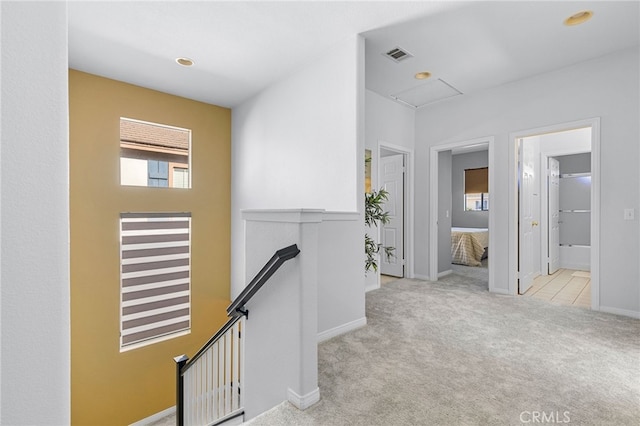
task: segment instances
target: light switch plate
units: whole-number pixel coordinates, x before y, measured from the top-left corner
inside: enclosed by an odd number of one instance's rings
[[[634,209],[624,209],[624,220],[634,220]]]

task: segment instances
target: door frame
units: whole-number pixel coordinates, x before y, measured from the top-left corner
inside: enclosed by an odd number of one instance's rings
[[[600,116],[576,121],[555,124],[547,126],[509,133],[508,155],[509,161],[509,219],[508,223],[509,239],[509,260],[508,293],[516,296],[518,288],[518,248],[519,244],[518,227],[519,206],[518,193],[518,171],[519,161],[517,153],[518,140],[522,138],[583,128],[591,126],[591,225],[590,265],[591,269],[591,300],[592,310],[600,310],[599,290],[600,286],[600,265],[599,261],[600,255]]]
[[[414,220],[414,149],[392,144],[384,141],[379,140],[376,154],[377,172],[376,178],[378,185],[381,181],[380,159],[382,150],[391,151],[404,156],[405,171],[404,176],[404,213],[403,220],[404,254],[405,261],[404,270],[404,278],[415,278],[414,265],[414,237],[413,239]],[[378,226],[378,241],[381,241],[380,228]]]
[[[460,148],[481,144],[488,144],[489,189],[489,194],[496,194],[495,169],[495,149],[494,145],[495,141],[493,136],[488,136],[474,139],[447,143],[431,146],[430,151],[430,180],[429,203],[430,207],[429,222],[430,235],[429,246],[429,281],[438,281],[438,226],[437,222],[438,212],[438,191],[439,187],[438,176],[438,158],[440,152]],[[495,246],[496,222],[495,213],[495,209],[489,207],[489,249]],[[489,292],[504,292],[495,288],[495,274],[494,259],[491,255],[491,250],[489,250],[488,262],[489,276]]]

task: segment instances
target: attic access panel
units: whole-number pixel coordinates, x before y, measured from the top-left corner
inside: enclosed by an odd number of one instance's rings
[[[448,83],[441,79],[437,79],[392,95],[391,98],[414,108],[419,108],[432,103],[460,95],[463,93]]]

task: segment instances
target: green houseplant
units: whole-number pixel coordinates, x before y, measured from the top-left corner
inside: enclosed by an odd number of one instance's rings
[[[365,225],[370,228],[373,226],[377,227],[379,223],[384,225],[390,222],[389,213],[383,210],[383,204],[388,198],[388,192],[382,188],[378,191],[372,191],[369,193],[365,193]],[[377,255],[382,249],[387,257],[393,257],[395,248],[388,246],[383,246],[375,241],[372,237],[365,233],[365,251],[366,255],[365,266],[365,273],[369,271],[372,267],[375,272],[378,268]]]

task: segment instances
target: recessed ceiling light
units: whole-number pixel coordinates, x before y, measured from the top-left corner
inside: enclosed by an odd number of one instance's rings
[[[427,79],[432,76],[431,75],[431,74],[432,73],[424,71],[426,72],[420,72],[414,75],[415,78],[420,80]]]
[[[574,14],[564,20],[564,24],[568,26],[572,26],[581,24],[591,19],[593,15],[593,12],[589,10],[585,10]]]
[[[188,58],[184,57],[179,57],[181,58],[176,58],[176,62],[181,65],[187,67],[189,67],[193,65],[194,63],[194,61]]]

